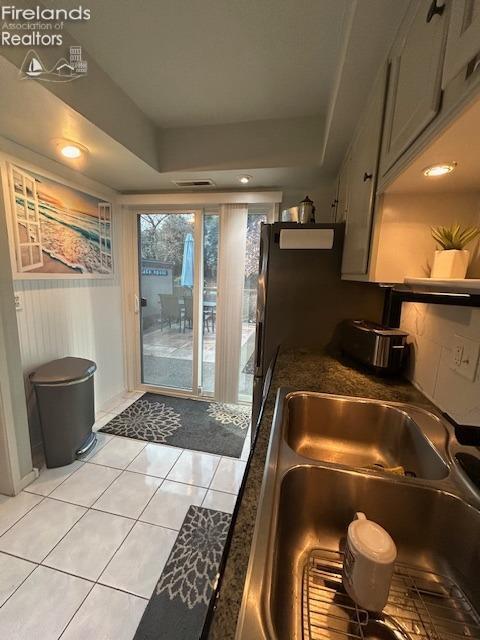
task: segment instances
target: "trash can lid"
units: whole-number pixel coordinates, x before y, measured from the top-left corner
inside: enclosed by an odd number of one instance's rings
[[[94,373],[97,367],[95,362],[86,359],[73,357],[67,357],[55,360],[43,365],[33,373],[31,374],[30,379],[33,384],[64,384],[77,381],[90,376]]]

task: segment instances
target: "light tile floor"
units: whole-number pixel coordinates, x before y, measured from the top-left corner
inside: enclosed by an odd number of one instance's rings
[[[12,640],[30,640],[34,637],[44,640],[76,640],[87,638],[98,640],[131,640],[157,581],[163,569],[189,506],[193,504],[232,513],[251,445],[248,433],[240,460],[99,433],[96,449],[89,456],[63,468],[42,470],[38,479],[13,499],[0,495],[0,637]],[[142,394],[125,394],[117,397],[97,418],[96,431]]]

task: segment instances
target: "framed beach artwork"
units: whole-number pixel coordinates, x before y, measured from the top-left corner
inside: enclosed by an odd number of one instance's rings
[[[78,277],[93,278],[100,277],[107,278],[113,276],[112,229],[112,205],[107,201],[13,164],[8,165],[10,198],[12,210],[12,231],[17,277],[51,278]]]

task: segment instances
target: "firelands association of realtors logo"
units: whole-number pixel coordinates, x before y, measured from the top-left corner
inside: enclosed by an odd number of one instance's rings
[[[88,69],[88,62],[82,59],[82,51],[80,46],[71,46],[69,52],[69,59],[61,56],[50,70],[45,66],[39,54],[33,49],[29,50],[26,55],[20,69],[20,74],[23,79],[34,78],[38,80],[50,82],[65,82],[74,80],[86,74]]]
[[[66,47],[67,43],[64,31],[65,27],[72,23],[90,20],[91,14],[90,10],[80,5],[71,9],[57,8],[53,9],[40,6],[29,8],[19,8],[14,5],[2,5],[0,9],[1,21],[1,47],[29,47],[20,69],[20,75],[22,79],[34,79],[47,82],[67,82],[86,76],[88,69],[88,64],[82,55],[82,48],[78,45],[71,45],[67,50],[67,55],[61,55],[53,64],[46,65],[41,57],[50,57],[43,52],[39,54],[39,48]]]

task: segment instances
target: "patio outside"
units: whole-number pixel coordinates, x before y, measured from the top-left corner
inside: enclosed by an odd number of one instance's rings
[[[181,213],[175,214],[143,214],[140,219],[142,261],[141,265],[143,356],[143,381],[154,386],[182,389],[192,389],[193,337],[194,333],[193,320],[194,247],[193,242],[194,215]],[[204,271],[201,342],[202,394],[213,394],[215,374],[217,276],[219,225],[219,214],[204,215],[203,243]],[[265,221],[265,216],[257,214],[247,215],[247,242],[246,251],[239,382],[239,396],[243,401],[251,398],[253,383],[255,336],[256,288],[260,231],[260,222]]]
[[[164,329],[152,328],[144,334],[143,346],[144,362],[144,379],[150,384],[186,389],[191,386],[192,378],[193,330],[188,328],[183,333],[178,324]],[[251,397],[253,381],[253,361],[255,345],[255,323],[251,321],[243,321],[242,326],[239,395]],[[213,393],[214,387],[215,363],[215,345],[216,331],[210,329],[203,334],[202,359],[202,387],[205,392]],[[250,297],[250,292],[246,292],[246,296]]]

